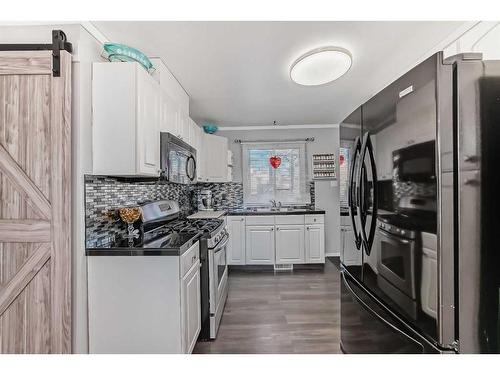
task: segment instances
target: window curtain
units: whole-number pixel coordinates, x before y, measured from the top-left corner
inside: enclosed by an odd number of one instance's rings
[[[310,204],[310,193],[307,184],[306,142],[293,143],[242,143],[243,184],[244,192],[244,204],[249,205],[269,204],[270,200],[280,201],[284,204]],[[281,158],[281,165],[276,169],[271,166],[270,159],[273,155]]]

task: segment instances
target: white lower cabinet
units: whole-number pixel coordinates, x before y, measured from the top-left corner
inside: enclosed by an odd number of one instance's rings
[[[199,263],[195,263],[191,270],[182,278],[181,285],[181,306],[183,333],[183,353],[191,353],[195,345],[201,329],[201,304],[200,281],[200,272]]]
[[[341,256],[342,262],[346,265],[350,266],[357,265],[361,265],[361,251],[357,250],[355,244],[355,239],[354,232],[351,227],[341,227]]]
[[[228,265],[250,265],[283,264],[324,263],[325,257],[324,215],[317,214],[315,215],[274,215],[228,216],[227,220],[230,238],[228,246],[227,257]]]
[[[276,225],[276,264],[297,263],[305,263],[304,229],[304,225]]]
[[[305,236],[305,247],[306,263],[324,263],[325,259],[325,245],[324,224],[315,224],[313,225],[306,225]]]
[[[227,225],[229,233],[229,240],[227,248],[227,261],[228,265],[243,265],[246,263],[245,254],[245,216],[229,216],[227,219]]]
[[[245,254],[246,264],[252,265],[274,264],[275,258],[275,238],[274,225],[264,225],[260,226],[246,226],[246,238]]]
[[[88,291],[88,319],[89,353],[94,354],[172,354],[191,353],[197,340],[201,326],[200,258],[198,241],[180,256],[87,256]]]

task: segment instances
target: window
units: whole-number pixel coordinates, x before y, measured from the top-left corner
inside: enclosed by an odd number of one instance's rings
[[[306,148],[305,143],[247,143],[242,145],[242,150],[244,197],[244,203],[248,205],[267,204],[273,199],[284,204],[306,204],[310,203],[310,194],[307,188],[306,173]],[[281,164],[277,169],[273,168],[270,163],[271,156],[277,156],[281,158]]]

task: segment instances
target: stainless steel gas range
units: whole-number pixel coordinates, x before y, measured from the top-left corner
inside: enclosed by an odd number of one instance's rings
[[[228,268],[226,260],[226,250],[229,239],[229,235],[225,223],[224,219],[195,219],[189,220],[190,226],[203,232],[200,242],[201,281],[202,326],[199,338],[203,340],[215,339],[223,313],[228,293]]]

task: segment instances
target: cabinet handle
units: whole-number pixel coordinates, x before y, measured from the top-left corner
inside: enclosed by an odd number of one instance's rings
[[[306,228],[309,232],[310,228],[310,227],[306,227]]]
[[[275,229],[278,231],[281,229],[278,227]]]
[[[274,231],[274,228],[271,228],[271,231]]]
[[[244,218],[241,218],[240,221],[244,221]]]

